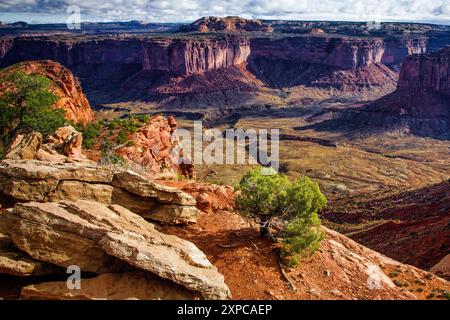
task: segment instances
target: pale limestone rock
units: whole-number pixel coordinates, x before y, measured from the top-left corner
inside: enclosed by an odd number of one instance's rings
[[[69,200],[85,199],[86,200],[94,200],[100,202],[110,204],[114,188],[112,186],[104,184],[99,184],[83,182],[75,181],[61,181],[58,185],[55,191],[48,195],[47,199],[50,201]]]

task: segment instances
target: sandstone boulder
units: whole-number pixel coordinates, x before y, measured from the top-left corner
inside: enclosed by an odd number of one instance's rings
[[[34,132],[27,134],[20,134],[16,135],[13,141],[7,149],[5,153],[4,159],[17,160],[23,159],[26,160],[31,160],[33,159],[57,163],[70,162],[83,162],[92,163],[82,152],[82,143],[83,139],[81,133],[76,131],[72,126],[65,126],[56,130],[54,134],[50,136],[44,142],[42,136],[39,132]]]
[[[231,295],[223,277],[194,244],[174,236],[162,234],[156,230],[154,226],[130,211],[118,205],[106,205],[92,201],[78,200],[72,202],[68,201],[43,203],[33,202],[16,204],[13,210],[0,215],[0,231],[10,236],[14,244],[21,250],[27,253],[34,259],[64,267],[77,264],[84,272],[104,273],[126,271],[126,265],[144,270],[182,286],[191,291],[198,292],[206,299],[225,299]]]
[[[63,300],[97,300],[101,299],[114,300],[124,300],[128,299],[151,300],[157,299],[168,300],[182,300],[187,299],[192,300],[200,297],[194,293],[166,280],[160,279],[147,273],[139,272],[130,272],[128,273],[116,274],[106,273],[90,279],[81,279],[81,288],[78,290],[69,290],[65,282],[49,282],[32,285],[22,288],[21,295],[21,299],[40,299]]]
[[[63,270],[55,266],[33,259],[27,254],[13,248],[0,248],[0,274],[6,274],[16,276],[36,276],[54,274],[60,273],[61,275]]]
[[[12,159],[16,160],[23,159],[34,159],[38,150],[42,146],[43,138],[41,134],[37,132],[34,132],[30,134],[20,134],[16,135],[12,142],[8,147],[5,152],[4,159]]]
[[[159,184],[131,171],[86,163],[55,163],[27,160],[5,160],[0,163],[0,193],[19,201],[48,201],[75,200],[79,199],[94,200],[106,204],[117,204],[127,208],[147,218],[169,224],[180,224],[195,223],[197,218],[196,200],[190,195],[176,188]]]

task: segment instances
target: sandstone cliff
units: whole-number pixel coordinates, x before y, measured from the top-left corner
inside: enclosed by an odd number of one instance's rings
[[[375,127],[380,126],[414,134],[442,138],[450,138],[450,46],[435,53],[409,56],[404,62],[401,69],[397,88],[395,92],[380,99],[369,106],[361,110],[360,119],[367,119],[369,125]]]
[[[389,90],[394,88],[397,77],[395,73],[382,64],[382,60],[385,50],[385,42],[381,39],[370,39],[364,40],[341,37],[321,36],[298,36],[282,38],[256,38],[251,41],[251,50],[250,61],[251,71],[270,86],[279,87],[288,87],[302,84],[310,86],[331,87],[348,90],[354,90],[358,88],[377,87],[385,87]]]
[[[29,61],[23,62],[0,71],[0,76],[5,75],[15,70],[20,70],[28,74],[39,74],[44,76],[51,80],[51,84],[50,88],[59,99],[58,99],[54,107],[66,110],[66,118],[75,122],[85,124],[94,121],[94,115],[89,103],[82,90],[79,83],[74,77],[70,70],[56,62],[50,61]],[[8,88],[8,83],[0,85],[7,86],[2,89]]]

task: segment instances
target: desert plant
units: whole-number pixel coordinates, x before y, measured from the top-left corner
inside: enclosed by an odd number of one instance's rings
[[[28,75],[20,71],[15,71],[0,80],[12,88],[3,92],[0,97],[0,144],[3,148],[10,143],[12,139],[17,133],[24,132],[37,131],[41,133],[45,136],[53,133],[59,127],[63,126],[66,122],[64,116],[66,111],[53,107],[58,98],[49,88],[51,81],[42,75]]]
[[[260,224],[260,235],[274,239],[271,230],[274,221],[284,221],[282,229],[279,233],[282,239],[281,254],[285,261],[291,261],[291,264],[297,264],[300,257],[311,255],[317,248],[323,237],[323,233],[320,227],[321,223],[317,213],[320,209],[326,205],[326,199],[320,190],[318,184],[312,181],[307,177],[303,177],[291,183],[287,176],[265,169],[256,168],[245,175],[239,185],[239,194],[236,200],[236,205],[242,215],[254,218]]]

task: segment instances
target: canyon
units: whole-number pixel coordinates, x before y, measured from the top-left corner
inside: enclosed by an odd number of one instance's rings
[[[83,144],[83,134],[67,125],[46,138],[36,132],[17,135],[0,164],[0,283],[16,283],[4,294],[0,284],[0,297],[31,299],[229,299],[447,299],[448,287],[450,146],[450,39],[448,26],[385,22],[380,29],[369,29],[365,23],[259,20],[205,17],[191,24],[159,26],[160,33],[140,23],[88,26],[80,32],[66,33],[34,26],[12,32],[0,30],[0,66],[48,76],[70,120],[83,124],[76,129],[95,128],[98,132],[89,144]],[[258,237],[258,226],[236,210],[234,200],[239,191],[234,187],[253,165],[182,163],[190,158],[177,138],[177,128],[192,130],[194,120],[202,120],[206,129],[280,129],[280,171],[293,180],[305,175],[318,182],[329,203],[321,213],[325,238],[316,254],[296,268],[281,268],[288,276],[282,278],[273,243]],[[70,260],[81,264],[89,271],[83,279],[83,290],[76,295],[66,288],[60,275]],[[377,291],[367,287],[372,275],[381,281]],[[39,239],[34,239],[32,225],[39,229]]]

